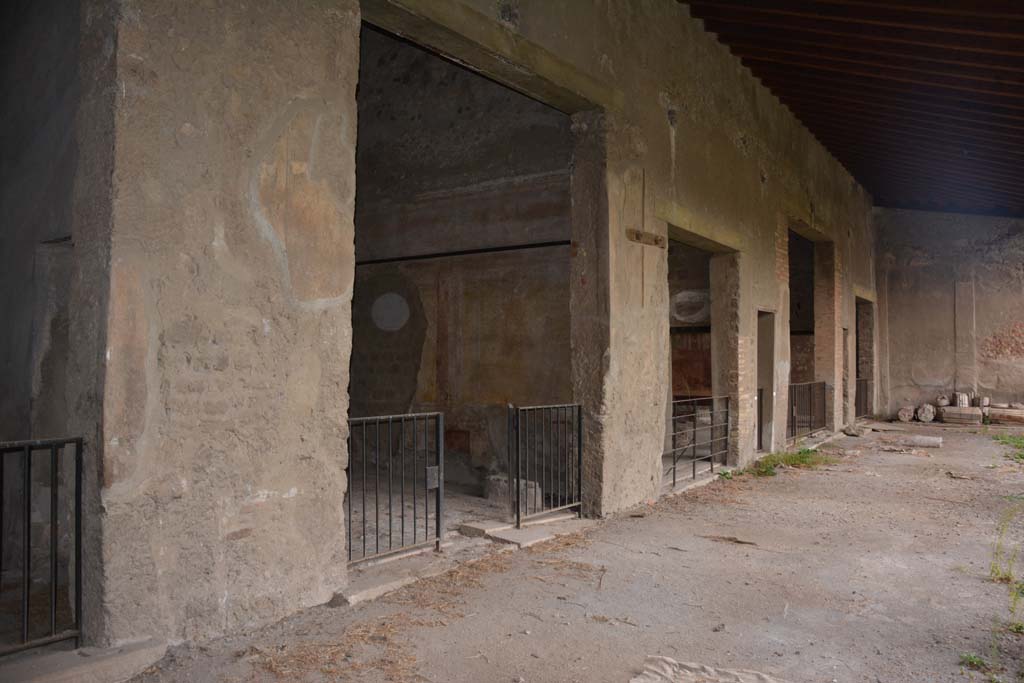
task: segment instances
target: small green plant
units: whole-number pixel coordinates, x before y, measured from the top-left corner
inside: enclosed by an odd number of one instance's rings
[[[1019,621],[1015,621],[1007,625],[1007,630],[1012,633],[1020,635],[1024,635],[1024,623]]]
[[[813,469],[819,466],[834,463],[835,459],[813,450],[804,448],[796,452],[770,454],[762,458],[752,465],[749,471],[756,476],[775,476],[777,467],[790,467],[800,469]]]
[[[719,471],[718,474],[719,478],[729,480],[733,479],[733,470],[725,470],[723,471]]]
[[[1007,458],[1019,463],[1024,463],[1024,435],[1018,434],[1001,434],[993,437],[996,442],[1009,447],[1014,450],[1006,455]]]
[[[1013,613],[1019,598],[1015,587],[1016,581],[1014,567],[1018,552],[1017,547],[1009,551],[1006,546],[1006,536],[1010,526],[1021,511],[1021,504],[1011,506],[1005,510],[997,527],[997,535],[989,572],[990,579],[996,582],[1014,585],[1011,594],[1011,613]]]
[[[972,653],[965,653],[960,655],[960,665],[971,670],[982,672],[986,672],[989,668],[987,662],[981,657]]]

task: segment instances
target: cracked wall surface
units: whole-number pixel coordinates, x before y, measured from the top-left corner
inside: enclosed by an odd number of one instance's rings
[[[110,266],[99,490],[103,589],[93,638],[109,643],[147,633],[175,640],[204,638],[281,616],[299,607],[322,603],[344,584],[346,568],[343,509],[351,293],[354,267],[353,215],[359,13],[356,3],[253,3],[124,2],[116,19],[115,151],[110,226]]]

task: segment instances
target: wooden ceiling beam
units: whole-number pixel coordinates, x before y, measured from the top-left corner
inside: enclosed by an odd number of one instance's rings
[[[987,165],[984,159],[959,156],[954,153],[938,151],[933,148],[925,148],[910,142],[889,142],[877,139],[867,139],[851,136],[841,129],[820,127],[816,134],[816,138],[833,156],[842,161],[847,151],[860,149],[871,153],[877,159],[884,159],[889,157],[914,158],[919,157],[938,164],[967,168],[974,172],[982,173],[986,172],[997,174],[1001,173],[1013,178],[1022,177],[1021,173],[1010,164],[1004,164],[999,166]]]
[[[902,61],[911,60],[923,63],[949,65],[1015,73],[1024,72],[1024,57],[1013,57],[980,53],[965,54],[959,51],[884,43],[859,38],[855,39],[836,36],[822,37],[812,33],[789,31],[783,39],[751,27],[736,26],[717,34],[722,42],[731,47],[743,43],[756,44],[761,46],[803,50],[813,55],[837,53],[860,54],[893,59]]]
[[[847,135],[841,131],[820,132],[820,142],[837,156],[842,150],[856,147],[867,150],[880,156],[895,155],[908,156],[912,155],[930,159],[937,162],[952,164],[967,163],[982,167],[1004,169],[1024,176],[1024,159],[1018,162],[1005,158],[967,156],[945,148],[922,145],[915,141],[890,141],[870,140]]]
[[[789,22],[725,11],[715,5],[702,4],[692,15],[704,21],[707,30],[717,33],[736,25],[753,27],[766,33],[775,32],[784,35],[792,31],[811,33],[819,35],[872,41],[882,43],[948,50],[959,50],[964,52],[1024,57],[1024,49],[1014,45],[973,39],[967,40],[953,40],[943,36],[922,36],[912,31],[892,31],[882,32],[872,27],[828,23],[806,20],[799,22]]]
[[[1003,81],[997,84],[981,85],[965,82],[965,79],[953,77],[927,77],[901,71],[898,67],[869,69],[860,68],[854,69],[820,60],[792,58],[777,56],[758,55],[741,57],[744,63],[773,64],[796,68],[801,71],[805,70],[824,71],[841,74],[845,77],[852,76],[872,80],[906,84],[991,98],[1017,100],[1024,102],[1024,87],[1019,83]]]
[[[981,84],[990,84],[1019,86],[1024,84],[1024,69],[1017,71],[996,72],[990,67],[969,67],[953,63],[938,65],[925,63],[903,57],[897,65],[891,60],[848,51],[806,50],[759,45],[755,42],[730,43],[730,48],[735,55],[741,58],[792,59],[802,62],[813,59],[816,64],[822,62],[834,65],[848,64],[860,67],[872,67],[888,70],[897,70],[905,74],[938,77],[949,77]]]
[[[934,177],[946,178],[955,182],[969,184],[974,187],[996,189],[1020,193],[1024,198],[1024,177],[993,174],[977,170],[943,164],[933,164],[926,161],[906,157],[890,156],[880,161],[878,156],[871,152],[848,148],[844,151],[843,155],[847,161],[857,160],[862,168],[874,168],[883,173],[893,169],[901,169]]]
[[[735,0],[690,0],[689,4],[698,16],[709,10],[758,17],[781,18],[785,21],[796,22],[810,21],[862,27],[876,31],[907,30],[926,35],[965,37],[989,40],[1018,40],[1024,36],[1024,19],[1017,17],[990,18],[982,17],[930,15],[875,6],[870,12],[859,9],[820,3],[809,0],[774,0],[770,3]]]
[[[944,186],[969,190],[974,193],[996,197],[1021,197],[1024,203],[1024,195],[1021,191],[1022,183],[1019,181],[1015,182],[968,178],[938,169],[890,159],[880,163],[873,157],[851,154],[848,163],[857,170],[861,177],[885,180],[890,178],[905,177],[925,181],[930,185]]]
[[[1024,140],[1010,136],[1001,136],[973,134],[967,135],[947,127],[935,126],[919,126],[898,124],[868,115],[850,114],[835,111],[827,112],[815,109],[802,109],[793,113],[813,132],[821,124],[834,126],[841,121],[847,131],[862,131],[865,139],[883,139],[886,133],[898,136],[909,135],[934,141],[941,140],[953,146],[983,150],[999,153],[1008,150],[1024,153]]]
[[[937,203],[953,200],[973,213],[983,213],[990,207],[997,206],[1008,212],[1021,212],[1022,206],[1008,202],[1004,199],[958,194],[946,189],[939,191],[934,188],[928,188],[908,182],[891,181],[884,191],[872,193],[873,200],[878,203],[878,197],[900,197],[905,200],[926,201]]]
[[[964,122],[937,120],[928,116],[911,117],[901,114],[895,114],[880,108],[872,108],[869,104],[838,106],[820,99],[802,99],[798,96],[793,96],[784,101],[798,118],[805,114],[818,116],[827,115],[850,123],[854,126],[863,128],[869,123],[900,128],[908,130],[919,130],[930,134],[937,133],[969,141],[990,141],[999,146],[1007,144],[1016,145],[1024,152],[1024,138],[1016,127],[1011,129],[970,125]]]
[[[824,131],[819,140],[841,164],[848,166],[851,159],[851,154],[858,151],[868,155],[876,164],[881,159],[898,156],[905,159],[920,159],[924,162],[950,168],[963,168],[967,173],[979,176],[992,173],[993,179],[1005,180],[1010,179],[1016,180],[1024,177],[1009,167],[993,167],[980,164],[966,165],[960,160],[937,156],[932,152],[899,146],[887,146],[876,142],[850,141],[839,134]]]
[[[768,81],[772,80],[802,87],[819,92],[843,93],[850,92],[862,93],[866,99],[885,98],[889,101],[920,105],[948,110],[975,113],[983,111],[987,115],[996,115],[1006,117],[1019,117],[1024,114],[1024,105],[1014,102],[1006,102],[998,103],[942,93],[932,93],[921,90],[862,80],[858,81],[834,78],[830,75],[808,72],[798,73],[793,69],[764,65],[751,70],[752,74],[767,85]]]
[[[784,102],[797,115],[801,112],[811,111],[829,115],[839,115],[844,114],[854,117],[873,117],[878,120],[894,123],[914,123],[926,126],[930,124],[948,126],[968,134],[974,131],[981,133],[994,129],[1012,136],[1015,132],[1020,137],[1024,137],[1024,126],[999,126],[992,124],[991,128],[979,127],[962,120],[945,118],[928,114],[914,114],[892,109],[885,105],[877,103],[866,103],[862,100],[823,97],[789,92],[784,92]]]
[[[871,192],[872,196],[891,194],[890,188],[899,188],[901,194],[905,194],[911,188],[921,196],[934,197],[955,197],[965,202],[978,204],[989,203],[1000,205],[1009,208],[1015,207],[1022,208],[1021,202],[1014,200],[1011,195],[1003,195],[977,191],[928,179],[922,179],[912,175],[904,175],[895,174],[885,177],[872,176],[869,182],[876,188]]]
[[[841,77],[834,75],[839,72],[824,70],[819,72],[786,65],[758,62],[752,66],[748,65],[753,75],[764,82],[770,78],[798,85],[804,82],[817,83],[823,87],[839,92],[862,91],[866,94],[881,91],[896,94],[911,101],[946,102],[975,109],[983,108],[1004,113],[1024,112],[1024,102],[1007,98],[1002,99],[933,88],[906,83],[900,85],[852,74],[844,73]]]
[[[914,117],[935,118],[967,124],[977,124],[985,128],[995,128],[1024,131],[1024,117],[996,117],[980,115],[968,116],[944,110],[939,112],[932,108],[901,104],[894,104],[892,100],[873,97],[869,100],[834,91],[826,91],[786,84],[774,84],[770,89],[779,96],[784,103],[796,102],[810,106],[823,102],[830,106],[840,106],[860,111],[865,108],[877,109],[896,114]]]
[[[965,2],[961,0],[894,0],[883,2],[868,0],[818,0],[818,4],[846,6],[858,8],[862,11],[871,11],[877,8],[891,9],[928,14],[959,17],[963,16],[996,19],[1024,19],[1024,12],[1018,0],[986,0],[983,4],[976,2]]]

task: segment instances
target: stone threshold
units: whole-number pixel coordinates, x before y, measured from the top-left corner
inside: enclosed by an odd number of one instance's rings
[[[0,681],[17,681],[23,683],[121,683],[140,673],[163,657],[167,648],[166,641],[151,639],[109,648],[84,647],[72,650],[34,649],[10,656],[6,661],[0,662]]]
[[[525,521],[521,530],[504,521],[485,521],[462,524],[458,532],[449,533],[439,553],[428,547],[411,554],[394,556],[380,562],[361,566],[351,571],[349,584],[329,602],[329,606],[353,605],[377,599],[417,581],[439,575],[452,569],[463,563],[472,561],[492,552],[512,552],[562,536],[579,532],[596,524],[597,520],[581,519],[574,513],[559,512]]]

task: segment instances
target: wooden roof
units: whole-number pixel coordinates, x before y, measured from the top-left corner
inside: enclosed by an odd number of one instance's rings
[[[879,206],[1024,217],[1024,0],[689,0],[689,8],[810,130],[872,195]]]

